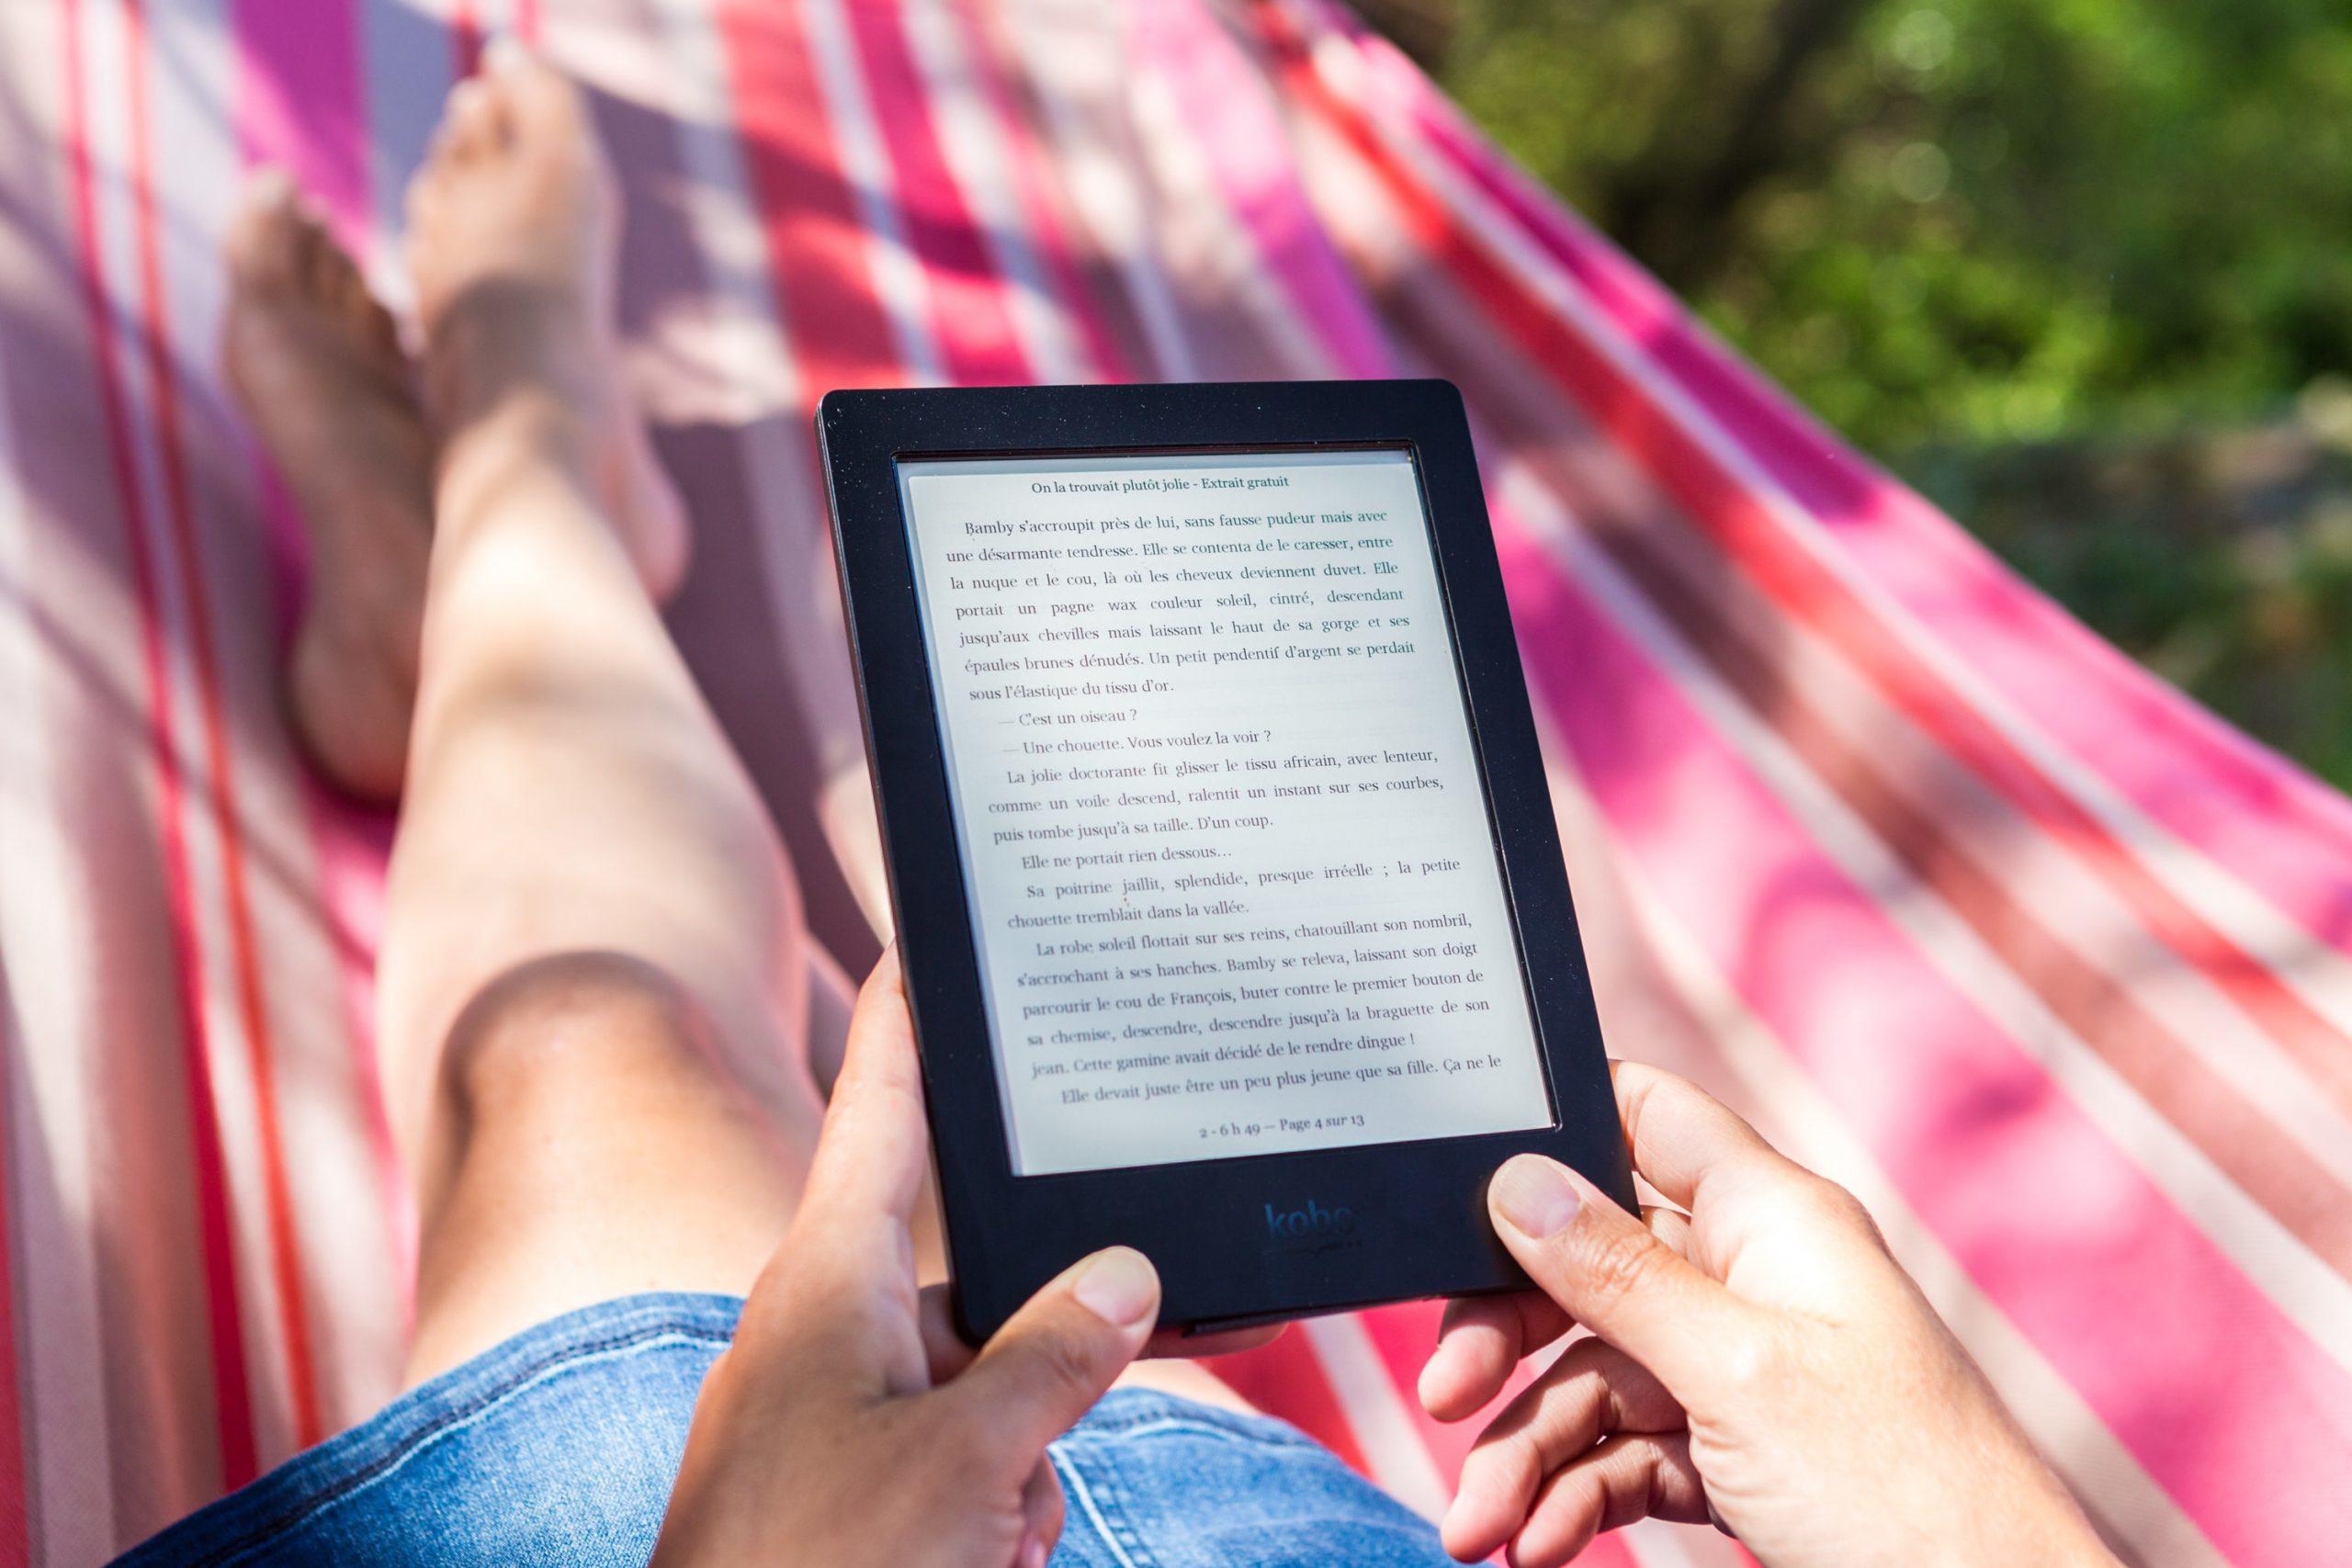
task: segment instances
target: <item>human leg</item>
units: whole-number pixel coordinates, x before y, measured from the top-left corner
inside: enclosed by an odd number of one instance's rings
[[[412,1378],[431,1374],[565,1309],[641,1289],[742,1291],[783,1231],[820,1109],[806,1066],[807,973],[797,887],[762,807],[652,607],[684,559],[679,522],[617,398],[610,341],[614,195],[571,89],[528,64],[462,89],[415,197],[415,253],[435,429],[429,432],[392,332],[344,255],[282,187],[258,193],[232,243],[231,376],[312,526],[314,589],[288,683],[299,728],[330,775],[364,795],[406,786],[379,972],[379,1058],[396,1136],[417,1182],[423,1227]]]
[[[606,476],[616,199],[576,92],[543,66],[514,61],[461,94],[411,205],[428,397],[443,434],[417,703],[379,982],[384,1069],[396,1130],[417,1171],[424,1224],[413,1374],[426,1375],[559,1311],[639,1289],[745,1290],[787,1222],[820,1111],[806,1065],[804,942],[797,887],[763,808],[660,621]]]

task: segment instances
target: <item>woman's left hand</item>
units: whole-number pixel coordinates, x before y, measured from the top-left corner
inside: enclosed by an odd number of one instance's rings
[[[1150,1338],[1160,1301],[1158,1276],[1141,1253],[1115,1247],[1083,1259],[1040,1290],[977,1355],[956,1338],[941,1291],[918,1291],[910,1227],[929,1162],[918,1065],[895,953],[887,953],[861,992],[844,1062],[806,1190],[787,1238],[747,1299],[733,1345],[712,1368],[700,1396],[654,1560],[660,1565],[806,1562],[1040,1568],[1059,1536],[1064,1502],[1046,1449],[1100,1397]]]

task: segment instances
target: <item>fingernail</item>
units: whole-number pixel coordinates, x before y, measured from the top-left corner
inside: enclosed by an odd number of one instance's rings
[[[1494,1178],[1490,1192],[1491,1204],[1503,1220],[1527,1237],[1540,1239],[1558,1233],[1574,1219],[1581,1201],[1566,1170],[1555,1162],[1538,1155],[1521,1154],[1506,1162]]]
[[[1044,1540],[1032,1533],[1025,1538],[1019,1555],[1020,1568],[1044,1568],[1047,1561],[1048,1550]]]
[[[1102,1251],[1087,1263],[1073,1284],[1072,1293],[1079,1302],[1105,1321],[1118,1327],[1131,1327],[1155,1310],[1159,1291],[1155,1269],[1143,1254],[1128,1247],[1116,1247]]]

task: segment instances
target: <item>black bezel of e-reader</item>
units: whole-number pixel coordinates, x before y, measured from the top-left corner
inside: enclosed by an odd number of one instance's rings
[[[1488,1177],[1511,1154],[1532,1149],[1574,1165],[1630,1206],[1633,1186],[1519,656],[1462,402],[1451,383],[1433,380],[839,390],[824,396],[816,416],[899,950],[921,1051],[959,1332],[978,1343],[1068,1264],[1104,1245],[1130,1244],[1154,1259],[1163,1280],[1162,1325],[1202,1333],[1395,1301],[1518,1289],[1526,1280],[1492,1233],[1483,1201]],[[1070,1173],[1015,1175],[995,1063],[898,468],[901,460],[1335,449],[1409,449],[1419,477],[1554,1111],[1554,1125],[1527,1131]],[[1299,1227],[1290,1216],[1318,1210],[1343,1221]]]

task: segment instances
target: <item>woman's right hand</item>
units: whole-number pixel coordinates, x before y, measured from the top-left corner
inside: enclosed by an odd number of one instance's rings
[[[1645,1517],[1718,1522],[1770,1568],[1909,1568],[1919,1562],[2113,1565],[2114,1560],[1848,1192],[1779,1155],[1741,1119],[1683,1078],[1624,1062],[1613,1067],[1617,1100],[1636,1170],[1673,1205],[1634,1217],[1567,1167],[1528,1154],[1504,1164],[1488,1190],[1494,1227],[1541,1291],[1453,1303],[1419,1385],[1422,1403],[1440,1420],[1464,1420],[1498,1394],[1520,1360],[1581,1326],[1588,1329],[1490,1423],[1468,1457],[1442,1535],[1453,1556],[1474,1562],[1508,1544],[1516,1568],[1564,1563],[1600,1532]]]

